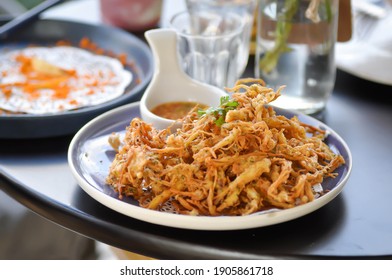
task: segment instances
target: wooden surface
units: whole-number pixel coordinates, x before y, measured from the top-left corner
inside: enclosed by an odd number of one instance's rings
[[[338,34],[337,41],[339,42],[343,42],[348,41],[351,39],[352,31],[352,14],[351,1],[349,0],[340,0],[339,3],[339,9],[338,30]]]

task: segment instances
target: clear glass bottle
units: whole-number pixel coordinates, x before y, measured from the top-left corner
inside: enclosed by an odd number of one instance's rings
[[[336,73],[335,58],[335,45],[337,34],[338,8],[338,0],[259,0],[257,23],[257,41],[255,57],[255,76],[264,80],[268,86],[276,89],[280,86],[286,86],[279,98],[271,104],[287,109],[296,110],[308,114],[317,113],[324,109],[326,105],[334,86]]]

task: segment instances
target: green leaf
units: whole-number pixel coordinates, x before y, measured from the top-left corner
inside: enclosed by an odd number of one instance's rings
[[[297,11],[298,7],[298,0],[286,0],[284,6],[285,13],[279,17],[277,23],[275,31],[275,41],[274,46],[271,50],[267,51],[263,57],[259,62],[259,66],[261,71],[265,73],[270,73],[276,66],[278,62],[280,57],[284,53],[292,50],[287,46],[287,41],[289,37],[291,31],[292,25],[290,22],[294,16]]]
[[[231,100],[229,96],[224,96],[220,98],[220,103],[219,107],[211,107],[205,110],[199,109],[198,111],[198,115],[200,116],[207,115],[211,115],[215,117],[215,119],[214,123],[220,127],[223,123],[224,125],[226,115],[228,111],[236,109],[239,104],[238,102],[232,99]]]

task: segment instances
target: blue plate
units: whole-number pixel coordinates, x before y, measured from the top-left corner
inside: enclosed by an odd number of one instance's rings
[[[84,126],[75,136],[72,140],[68,152],[68,162],[73,175],[83,190],[100,203],[118,212],[133,218],[152,223],[172,227],[199,230],[234,230],[261,227],[284,222],[306,215],[318,209],[333,200],[342,190],[350,175],[352,166],[352,158],[350,150],[344,140],[327,125],[309,116],[281,109],[275,108],[276,113],[290,118],[295,115],[303,122],[327,131],[328,135],[325,141],[334,152],[342,155],[346,162],[335,171],[340,174],[335,178],[326,178],[322,184],[324,191],[328,190],[324,195],[311,202],[290,209],[271,211],[266,211],[246,216],[224,217],[189,216],[151,210],[139,207],[138,202],[130,198],[119,199],[117,194],[104,182],[109,172],[109,167],[115,156],[115,152],[108,142],[109,135],[113,132],[123,134],[133,118],[140,117],[139,102],[119,107],[96,118]]]
[[[18,48],[34,44],[37,45],[52,45],[61,40],[68,41],[77,46],[82,38],[87,37],[101,48],[119,54],[123,53],[127,55],[128,61],[133,62],[133,66],[126,68],[133,73],[133,80],[122,96],[100,105],[87,107],[76,110],[63,112],[54,114],[46,114],[38,115],[26,114],[0,115],[0,138],[5,139],[18,139],[39,138],[71,135],[77,132],[82,126],[95,117],[111,109],[140,99],[143,92],[152,78],[153,70],[153,59],[149,46],[143,41],[137,37],[125,31],[114,27],[101,25],[93,25],[75,22],[55,20],[38,20],[12,34],[4,41],[0,43],[0,51]]]

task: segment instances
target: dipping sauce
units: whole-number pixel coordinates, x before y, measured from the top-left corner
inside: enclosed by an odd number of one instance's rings
[[[203,109],[207,108],[209,106],[202,104],[201,104],[194,102],[166,102],[168,103],[163,103],[157,106],[151,110],[153,113],[161,117],[168,119],[175,120],[180,119],[186,116],[191,110],[197,106],[198,108]]]

